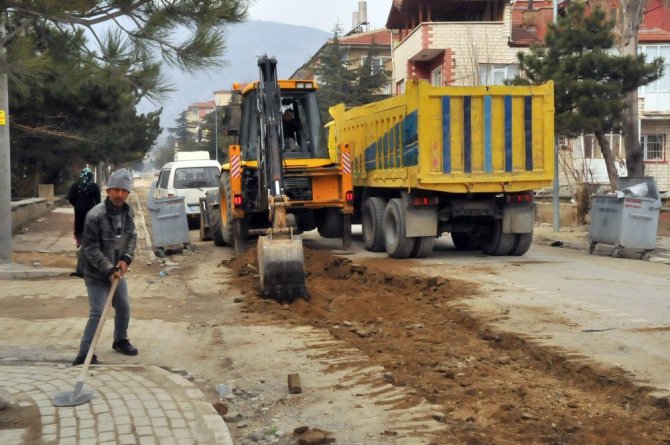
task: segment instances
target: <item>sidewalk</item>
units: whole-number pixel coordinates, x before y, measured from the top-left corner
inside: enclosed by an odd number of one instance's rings
[[[559,231],[555,232],[551,224],[537,224],[534,229],[534,237],[533,242],[537,244],[588,251],[590,246],[589,235],[589,229],[588,225],[576,227],[561,227]],[[664,236],[656,236],[656,247],[652,253],[649,261],[670,264],[670,237]],[[595,249],[592,255],[611,255],[614,248],[613,246],[604,244],[597,244]],[[631,249],[624,249],[626,258],[639,258],[641,250]]]
[[[4,445],[65,444],[215,444],[232,445],[232,438],[224,421],[211,404],[206,402],[203,393],[184,377],[155,366],[131,365],[107,365],[91,366],[85,381],[84,390],[93,390],[94,396],[90,401],[75,407],[53,407],[52,400],[56,394],[73,389],[81,368],[69,366],[58,360],[50,361],[53,354],[48,353],[39,361],[26,362],[9,354],[0,357],[0,389],[8,391],[12,404],[0,412],[9,427],[0,430],[0,443]],[[76,250],[72,234],[73,212],[71,207],[59,207],[12,238],[15,261],[20,258],[23,264],[0,265],[0,280],[10,280],[0,284],[4,289],[0,297],[0,306],[17,297],[39,300],[46,297],[71,299],[85,292],[79,279],[68,279],[76,260]],[[149,263],[155,259],[139,199],[133,194],[129,202],[135,211],[138,239],[135,262]],[[58,258],[66,267],[54,267],[43,265],[31,258]],[[3,325],[11,327],[23,321],[0,315]],[[3,345],[5,350],[22,349],[21,343]],[[58,283],[38,278],[57,277]],[[35,332],[38,337],[46,334]]]

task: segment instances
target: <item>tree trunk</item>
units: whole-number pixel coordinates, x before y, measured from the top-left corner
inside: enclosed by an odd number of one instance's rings
[[[643,152],[640,143],[638,116],[638,96],[637,89],[627,93],[625,98],[626,108],[624,112],[623,126],[624,134],[624,143],[626,154],[627,176],[644,176],[644,171]],[[641,24],[644,18],[644,8],[647,0],[624,0],[622,3],[622,22],[621,49],[623,55],[637,56],[638,48],[638,32]]]
[[[627,94],[625,100],[627,109],[624,113],[624,143],[626,155],[627,176],[644,176],[645,170],[643,149],[640,143],[640,139],[638,121],[638,97],[637,90],[633,90]]]
[[[612,191],[615,191],[617,186],[618,173],[617,172],[613,155],[609,143],[606,138],[604,132],[601,130],[596,130],[595,133],[596,138],[600,146],[603,157],[605,161],[606,166],[609,180]]]

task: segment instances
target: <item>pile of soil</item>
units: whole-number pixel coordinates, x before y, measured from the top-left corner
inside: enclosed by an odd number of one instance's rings
[[[267,323],[308,325],[328,329],[333,337],[346,342],[365,353],[373,364],[383,366],[387,371],[384,376],[389,384],[409,387],[409,396],[394,408],[410,407],[424,399],[443,407],[445,429],[431,440],[435,444],[670,444],[670,410],[666,404],[653,404],[647,388],[637,387],[620,369],[602,369],[581,360],[569,360],[562,352],[543,347],[512,334],[496,332],[487,327],[488,320],[479,319],[457,302],[479,292],[477,285],[451,277],[428,277],[414,274],[412,260],[371,259],[354,261],[327,252],[305,248],[305,263],[310,301],[297,300],[289,305],[269,302],[260,298],[258,267],[254,248],[224,264],[235,272],[234,283],[245,296],[245,310],[254,312]]]

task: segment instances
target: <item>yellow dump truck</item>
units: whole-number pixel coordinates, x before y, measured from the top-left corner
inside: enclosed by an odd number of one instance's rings
[[[342,103],[329,109],[334,121],[329,123],[329,147],[335,160],[341,151],[351,153],[354,194],[354,213],[352,222],[361,224],[365,248],[371,251],[385,251],[393,258],[430,256],[435,238],[449,231],[455,247],[464,250],[480,250],[490,255],[523,255],[532,243],[534,219],[533,190],[551,186],[553,176],[554,124],[553,83],[529,86],[434,87],[423,80],[407,83],[405,93],[377,102],[346,110]]]

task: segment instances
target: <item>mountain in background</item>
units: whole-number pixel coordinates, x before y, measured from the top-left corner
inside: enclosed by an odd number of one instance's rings
[[[226,48],[224,58],[227,62],[226,67],[191,74],[182,72],[177,69],[167,70],[166,74],[175,89],[161,104],[154,104],[142,101],[138,108],[142,114],[163,106],[163,110],[160,121],[163,128],[175,127],[175,121],[188,106],[195,102],[203,102],[213,99],[214,91],[231,89],[233,82],[248,82],[258,79],[257,57],[264,54],[276,57],[279,78],[287,78],[299,68],[331,37],[330,33],[314,28],[262,21],[249,21],[244,23],[231,25],[226,28]]]

